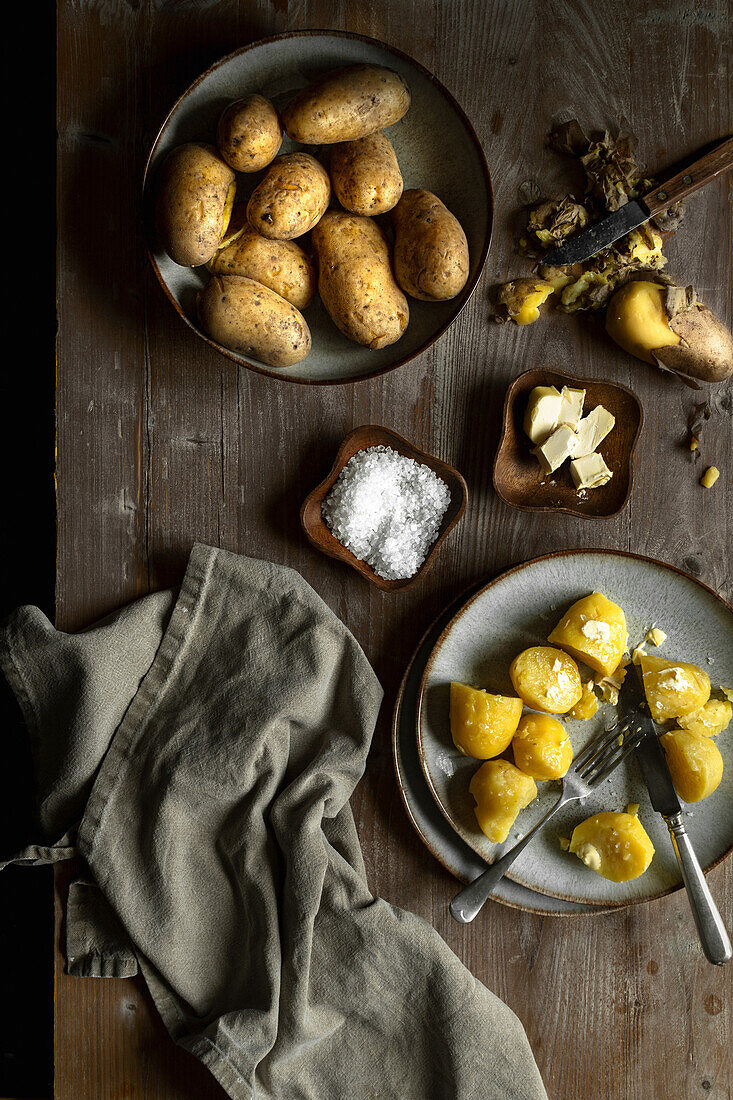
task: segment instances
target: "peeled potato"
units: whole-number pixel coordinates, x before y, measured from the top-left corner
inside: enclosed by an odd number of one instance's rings
[[[683,662],[676,662],[649,655],[642,655],[640,660],[646,697],[653,720],[660,722],[684,716],[698,710],[707,703],[710,696],[711,687],[708,675],[698,666]]]
[[[543,646],[527,648],[515,658],[510,667],[510,676],[516,692],[527,705],[535,710],[552,713],[567,713],[582,697],[582,686],[579,672],[574,660],[560,649]]]
[[[450,690],[450,716],[451,734],[455,745],[463,754],[481,759],[488,759],[498,755],[508,747],[517,728],[522,712],[522,700],[518,698],[494,695],[462,683],[452,682]]]
[[[475,813],[480,828],[490,841],[500,843],[506,840],[510,829],[520,811],[532,802],[537,794],[535,781],[505,759],[488,760],[476,771],[468,787],[476,802]]]
[[[723,762],[722,757],[715,743],[707,737],[691,730],[676,729],[662,735],[660,739],[675,788],[681,799],[688,803],[700,801],[714,792],[720,783],[723,772]]]
[[[570,717],[577,720],[587,720],[594,716],[598,710],[599,704],[598,699],[593,689],[593,682],[589,681],[583,685],[583,693],[578,703],[573,707],[569,713]]]
[[[627,636],[626,619],[622,609],[600,592],[595,592],[575,602],[568,610],[549,636],[548,640],[568,651],[576,660],[580,660],[603,676],[610,676],[618,667],[626,646]]]
[[[685,716],[678,717],[677,723],[681,728],[695,732],[707,737],[714,737],[727,728],[733,716],[733,707],[729,701],[723,701],[716,699],[711,699],[699,709]]]
[[[568,770],[573,758],[573,752],[569,737],[561,723],[547,714],[533,713],[524,716],[521,720],[512,741],[512,747],[516,766],[525,774],[537,780],[550,780],[562,778]]]
[[[568,850],[577,856],[591,869],[610,881],[623,882],[639,877],[650,865],[655,850],[650,839],[638,818],[628,813],[600,812],[585,820],[574,829]]]

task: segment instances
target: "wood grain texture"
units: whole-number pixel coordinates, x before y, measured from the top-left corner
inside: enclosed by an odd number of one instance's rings
[[[572,110],[589,129],[628,118],[649,165],[667,166],[732,130],[730,5],[726,1],[556,0],[375,0],[362,6],[326,0],[60,0],[58,7],[59,123],[58,527],[57,626],[72,631],[144,592],[178,582],[194,539],[292,566],[314,587],[361,641],[386,690],[383,712],[354,807],[372,889],[431,921],[475,975],[509,1004],[524,1022],[552,1100],[730,1097],[733,1086],[730,1056],[732,969],[714,970],[702,958],[684,894],[598,918],[543,918],[490,904],[473,926],[458,926],[447,913],[455,883],[422,846],[403,813],[388,748],[390,711],[408,653],[432,618],[461,589],[514,563],[559,547],[617,547],[661,558],[694,574],[731,599],[733,520],[731,389],[719,387],[696,465],[686,447],[686,423],[699,396],[611,345],[598,319],[554,315],[526,329],[489,323],[488,286],[526,271],[511,247],[520,182],[537,177],[548,190],[567,187],[569,166],[547,148],[546,134],[554,117]],[[137,197],[146,153],[168,109],[190,81],[219,56],[264,35],[307,27],[345,29],[387,40],[433,70],[462,103],[486,149],[497,197],[494,242],[477,292],[453,328],[421,358],[383,378],[346,387],[295,387],[239,370],[193,337],[176,316],[147,269]],[[468,481],[471,502],[461,524],[423,582],[401,593],[382,593],[310,546],[299,529],[299,505],[327,471],[342,438],[353,426],[383,423],[459,468]],[[490,484],[505,387],[521,370],[544,365],[631,385],[646,414],[633,497],[620,516],[602,521],[515,511],[500,502]],[[168,1039],[140,982],[67,978],[59,946],[56,956],[56,1100],[190,1100],[224,1095],[202,1068]],[[696,285],[704,301],[730,325],[733,318],[731,263],[731,176],[718,178],[689,200],[686,221],[668,247],[670,274]],[[733,924],[733,862],[729,859],[709,877],[729,927]],[[713,491],[698,487],[700,472],[713,461],[724,473]],[[59,936],[67,869],[57,874]]]

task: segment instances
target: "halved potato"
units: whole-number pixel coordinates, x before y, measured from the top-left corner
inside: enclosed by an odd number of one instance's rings
[[[626,619],[622,609],[600,592],[594,592],[575,602],[568,610],[549,636],[548,640],[568,651],[576,660],[580,660],[603,676],[610,676],[618,667],[626,647],[627,635]]]
[[[569,737],[565,729],[559,721],[547,714],[532,713],[524,716],[520,721],[512,742],[515,765],[524,773],[537,780],[550,780],[562,778],[568,770],[572,762],[573,752]]]
[[[623,882],[639,877],[648,868],[655,851],[652,842],[636,815],[627,813],[602,812],[592,816],[581,823],[574,829],[570,843],[569,851],[577,856],[591,869],[610,881]]]
[[[723,762],[722,757],[715,743],[707,737],[691,730],[676,729],[662,735],[660,739],[675,788],[681,799],[688,803],[697,802],[707,797],[714,792],[720,783],[723,772]]]
[[[450,723],[453,742],[462,754],[482,759],[487,759],[497,756],[508,747],[517,728],[522,712],[522,700],[518,698],[495,695],[459,682],[452,682],[450,689]]]
[[[480,828],[490,841],[500,843],[506,840],[510,829],[520,811],[532,802],[538,793],[534,780],[504,759],[488,760],[476,771],[468,787],[476,802],[475,813]]]
[[[693,713],[706,704],[710,696],[711,686],[707,673],[696,665],[683,662],[678,662],[648,655],[642,655],[640,660],[645,693],[652,717],[656,721],[661,722]]]
[[[566,713],[577,704],[582,695],[582,686],[579,672],[574,660],[562,650],[546,646],[539,646],[526,649],[513,660],[509,670],[512,683],[517,693],[528,706],[535,710],[557,714]]]
[[[707,737],[714,737],[727,728],[733,716],[733,707],[730,702],[716,699],[710,699],[701,708],[685,716],[678,717],[677,723],[680,727],[700,734]]]

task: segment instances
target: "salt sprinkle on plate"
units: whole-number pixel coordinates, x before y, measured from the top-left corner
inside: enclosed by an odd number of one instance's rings
[[[450,492],[445,482],[427,466],[404,456],[389,447],[379,445],[360,450],[346,463],[333,487],[323,502],[322,513],[324,521],[336,539],[356,557],[368,564],[378,576],[388,580],[409,578],[419,570],[438,535],[441,523],[450,502]]]

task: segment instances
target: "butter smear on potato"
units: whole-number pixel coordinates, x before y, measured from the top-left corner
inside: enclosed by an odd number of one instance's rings
[[[620,664],[626,646],[627,636],[626,618],[622,609],[600,592],[595,592],[580,599],[571,606],[549,636],[547,640],[568,651],[576,660],[580,660],[604,677],[612,675]]]
[[[676,662],[653,656],[645,655],[641,657],[641,664],[645,694],[653,720],[660,722],[681,717],[698,710],[707,703],[710,696],[711,687],[708,675],[698,666],[683,662]]]
[[[579,672],[574,660],[561,650],[547,646],[539,646],[526,649],[515,658],[510,667],[510,675],[514,688],[527,705],[535,710],[557,714],[566,713],[572,709],[580,699],[583,692]]]

